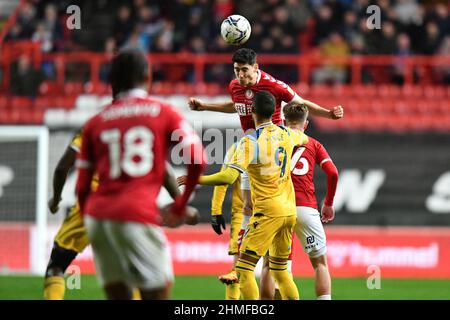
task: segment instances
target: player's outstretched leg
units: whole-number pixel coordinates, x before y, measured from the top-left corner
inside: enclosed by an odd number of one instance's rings
[[[316,258],[309,258],[315,271],[315,287],[316,295],[318,300],[331,300],[331,280],[328,268],[327,259],[326,254],[320,256]]]
[[[259,259],[259,256],[246,254],[241,253],[236,266],[236,271],[238,276],[240,288],[241,295],[244,300],[257,300],[259,297],[259,291],[254,272],[254,270]]]
[[[281,295],[284,300],[299,300],[299,293],[294,281],[291,275],[288,270],[288,263],[287,259],[271,257],[269,257],[269,265],[270,271],[273,277],[278,284]]]
[[[274,298],[274,294],[276,291],[276,284],[270,273],[269,264],[269,258],[267,255],[263,257],[263,263],[261,275],[260,280],[260,299],[263,300],[273,300]]]
[[[57,245],[55,241],[51,254],[51,255],[46,271],[45,275],[44,288],[44,299],[49,300],[63,300],[65,291],[65,283],[64,274],[67,268],[75,258],[78,254],[76,251],[65,249]]]

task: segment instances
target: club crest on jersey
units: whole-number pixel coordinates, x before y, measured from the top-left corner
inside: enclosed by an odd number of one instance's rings
[[[247,89],[245,92],[245,97],[248,99],[252,99],[254,95],[254,93],[251,89]]]

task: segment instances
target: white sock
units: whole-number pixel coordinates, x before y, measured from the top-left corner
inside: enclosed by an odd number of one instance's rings
[[[288,272],[292,275],[292,260],[287,260],[287,268]]]
[[[330,294],[328,295],[322,295],[317,297],[317,300],[331,300],[331,296]]]

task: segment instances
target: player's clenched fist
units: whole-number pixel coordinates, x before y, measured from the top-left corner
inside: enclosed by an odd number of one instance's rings
[[[342,106],[338,105],[340,106],[336,106],[331,109],[331,118],[337,120],[335,119],[339,119],[343,118],[344,114],[344,110]]]
[[[193,110],[198,111],[202,111],[203,109],[203,102],[201,100],[191,97],[189,100],[188,104],[190,109]]]

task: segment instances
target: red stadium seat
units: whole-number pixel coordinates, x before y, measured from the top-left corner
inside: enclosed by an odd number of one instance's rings
[[[372,85],[353,85],[355,86],[351,86],[351,93],[353,96],[369,98],[375,97],[378,93],[377,91],[377,87]]]
[[[76,95],[59,95],[61,96],[56,96],[52,98],[52,106],[58,108],[68,109],[69,110],[75,107]]]
[[[50,106],[50,98],[43,96],[45,97],[37,97],[34,104],[34,108],[37,110],[45,110],[49,108]]]
[[[10,111],[5,109],[0,109],[0,123],[4,124],[8,124],[11,123],[10,116]]]
[[[395,85],[387,85],[383,84],[378,87],[378,94],[381,98],[386,97],[396,97],[400,96],[401,90],[399,86]]]
[[[317,96],[325,97],[331,95],[332,87],[327,85],[314,85],[310,87],[310,95]]]
[[[84,84],[79,82],[66,82],[64,86],[64,92],[65,94],[76,95],[80,94],[84,92]]]
[[[3,109],[9,108],[10,104],[9,102],[9,98],[4,96],[0,96],[0,110]]]
[[[219,94],[223,93],[223,85],[221,85],[217,83],[205,83],[206,87],[206,95],[213,96],[219,95]]]
[[[10,102],[11,108],[16,109],[24,109],[31,108],[33,104],[33,102],[30,98],[18,96],[13,96],[12,98],[11,96]]]
[[[174,94],[178,94],[178,93],[174,91],[174,88],[172,83],[164,82],[160,81],[162,82],[154,82],[151,87],[150,90],[151,93],[157,95],[163,95]]]
[[[204,84],[200,83],[196,85],[194,90],[192,90],[192,86],[188,83],[184,82],[177,82],[175,85],[171,84],[173,90],[176,94],[187,95],[191,95],[195,92],[197,94],[205,94],[206,88]]]
[[[308,98],[306,98],[310,93],[310,86],[306,83],[298,83],[297,85],[293,86],[292,85],[292,89],[302,97],[306,99]]]
[[[50,81],[44,81],[39,87],[39,93],[42,95],[48,95],[61,94],[62,92],[61,88],[59,86],[56,82]]]
[[[426,88],[425,86],[424,93],[425,97],[431,99],[441,99],[445,98],[446,94],[445,88],[440,86],[427,86]]]
[[[402,97],[407,98],[418,98],[422,97],[424,93],[423,90],[422,86],[416,85],[409,85],[407,84],[401,87],[401,93]]]

